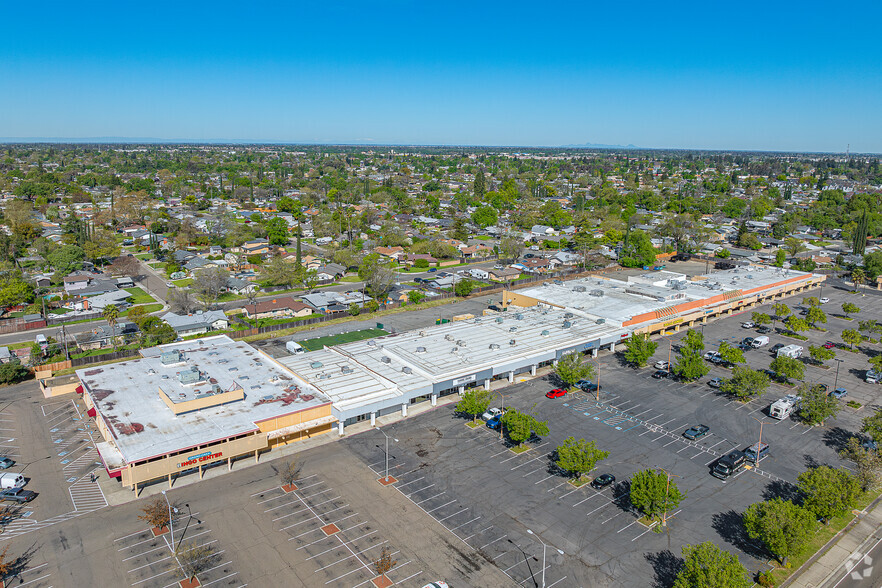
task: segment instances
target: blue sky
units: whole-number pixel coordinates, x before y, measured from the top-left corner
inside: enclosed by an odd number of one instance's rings
[[[640,147],[825,151],[882,152],[882,44],[877,40],[882,3],[746,2],[735,4],[700,2],[561,3],[388,1],[384,2],[179,2],[8,3],[4,8],[5,25],[0,41],[0,137],[151,137],[171,139],[493,145],[634,144]]]

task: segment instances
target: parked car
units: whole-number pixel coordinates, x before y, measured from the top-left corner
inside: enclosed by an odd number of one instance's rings
[[[1,458],[0,459],[0,469],[7,469],[15,465],[15,461],[9,458],[5,457]]]
[[[877,443],[872,438],[866,437],[862,443],[863,448],[868,451],[877,451]]]
[[[483,420],[488,421],[494,417],[503,414],[503,412],[500,408],[492,407],[483,413],[482,418]]]
[[[501,312],[502,310],[502,308],[494,304],[492,304],[488,306],[488,310],[496,311],[497,312]]]
[[[751,346],[753,345],[754,339],[753,337],[745,337],[742,341],[741,343],[746,345]]]
[[[704,425],[697,425],[686,430],[683,434],[684,437],[690,440],[695,440],[707,434],[710,430],[708,426]]]
[[[747,321],[741,324],[742,329],[743,328],[747,328],[748,329],[753,328],[755,327],[755,323],[751,321]]]
[[[667,370],[656,370],[652,375],[653,378],[658,379],[664,379],[668,378],[670,374]]]
[[[778,350],[782,349],[785,345],[786,344],[779,343],[774,345],[769,350],[772,355],[777,355]]]
[[[597,392],[601,387],[589,380],[588,380],[583,384],[578,386],[584,391],[587,392]]]
[[[709,361],[713,361],[716,359],[720,358],[720,356],[719,352],[715,351],[707,351],[703,356],[704,359]]]
[[[497,270],[501,270],[504,269],[504,266],[500,264],[496,264],[493,269]]]
[[[567,391],[563,389],[554,389],[546,393],[546,397],[550,399],[557,398],[566,395]]]
[[[821,297],[819,300],[820,304],[825,304],[829,302],[831,300],[827,297]]]
[[[32,491],[21,488],[11,488],[0,491],[0,501],[8,501],[20,503],[28,502],[34,499],[37,495],[37,493]]]
[[[433,273],[437,272],[437,268],[429,268],[428,271],[428,273]]]
[[[757,328],[757,333],[765,335],[766,334],[768,334],[772,332],[772,328],[771,328],[767,326],[761,326]]]
[[[708,385],[713,388],[720,388],[722,384],[723,380],[718,377],[716,377],[708,381]]]
[[[848,393],[846,389],[840,387],[830,392],[830,396],[834,397],[838,399],[841,399],[847,396]]]
[[[654,365],[655,368],[661,370],[665,370],[669,369],[670,365],[668,361],[657,361]]]
[[[501,425],[501,419],[502,415],[497,415],[486,421],[486,426],[493,430],[498,430]]]
[[[591,486],[596,489],[601,489],[614,484],[616,479],[614,475],[605,473],[594,478],[591,483]]]
[[[449,588],[449,586],[446,582],[442,581],[433,581],[423,586],[422,588]]]
[[[836,347],[836,345],[834,342],[830,341],[826,341],[823,345],[824,348],[827,349],[831,349]]]

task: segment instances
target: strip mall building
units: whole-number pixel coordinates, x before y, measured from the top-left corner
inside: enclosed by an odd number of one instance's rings
[[[691,277],[671,272],[654,272],[621,280],[591,277],[502,293],[504,311],[287,357],[276,360],[246,344],[219,336],[143,350],[141,359],[77,371],[84,397],[104,439],[97,445],[108,472],[129,487],[192,472],[252,455],[256,460],[262,451],[334,429],[343,436],[346,425],[398,411],[406,417],[408,406],[422,402],[436,403],[439,396],[461,393],[469,386],[498,387],[513,382],[516,374],[535,374],[538,368],[555,363],[564,354],[575,351],[596,355],[600,349],[613,350],[633,333],[656,333],[690,327],[820,286],[825,276],[759,266],[752,266]]]

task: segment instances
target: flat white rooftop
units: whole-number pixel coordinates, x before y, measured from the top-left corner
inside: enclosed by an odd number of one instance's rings
[[[254,431],[257,422],[329,403],[330,399],[318,390],[295,378],[268,356],[245,343],[234,341],[226,336],[214,336],[142,350],[143,358],[100,367],[80,369],[76,372],[103,418],[114,433],[116,446],[123,458],[129,463]],[[159,393],[160,387],[171,399],[190,400],[207,397],[211,390],[211,379],[224,390],[242,387],[245,399],[176,415],[162,400]],[[182,384],[178,374],[194,367],[204,373],[208,380],[190,384]],[[185,361],[168,364],[162,362],[162,353],[179,352]]]

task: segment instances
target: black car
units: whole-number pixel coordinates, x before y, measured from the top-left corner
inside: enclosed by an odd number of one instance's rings
[[[774,355],[777,354],[777,351],[784,347],[785,347],[785,345],[781,343],[777,343],[779,344],[776,344],[769,349],[770,353]]]
[[[771,328],[767,326],[759,326],[761,327],[757,328],[757,333],[762,334],[767,334],[772,332],[772,328]]]
[[[601,489],[614,484],[616,479],[614,475],[605,473],[598,476],[591,481],[591,486],[596,489]]]
[[[670,373],[666,370],[656,370],[652,375],[653,378],[660,379],[665,379],[669,377]]]

